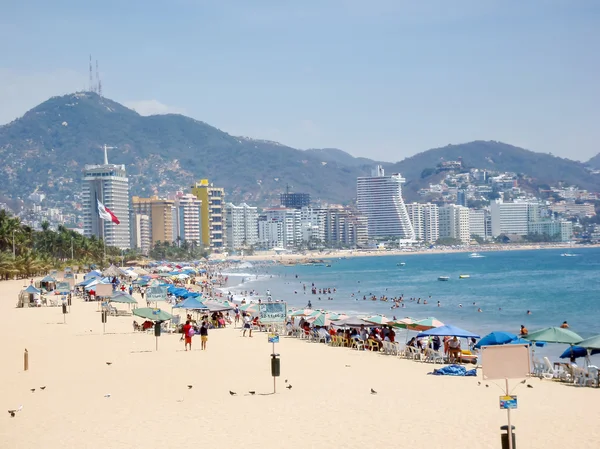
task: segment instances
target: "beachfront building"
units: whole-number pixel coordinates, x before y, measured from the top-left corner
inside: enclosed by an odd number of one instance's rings
[[[538,221],[531,221],[528,225],[529,234],[545,235],[554,241],[567,242],[572,240],[573,236],[573,223],[566,220],[540,220]]]
[[[204,245],[208,246],[212,249],[218,249],[222,248],[226,245],[224,202],[225,193],[223,188],[216,187],[206,179],[202,179],[194,184],[191,189],[193,194],[202,202],[201,211],[201,239]]]
[[[363,247],[367,245],[368,241],[368,221],[366,216],[357,213],[350,208],[340,207],[332,207],[325,209],[320,209],[323,215],[323,241],[327,246],[338,247]]]
[[[201,224],[201,202],[194,194],[185,194],[182,192],[177,192],[175,196],[174,205],[175,214],[174,215],[176,224],[174,228],[176,235],[175,240],[179,245],[184,241],[198,246],[202,245]]]
[[[497,237],[502,234],[527,235],[529,231],[528,222],[535,221],[539,220],[540,208],[538,204],[527,202],[504,202],[500,199],[490,202],[491,228],[493,237]]]
[[[152,242],[151,241],[151,236],[150,219],[148,215],[142,214],[132,213],[131,218],[131,247],[140,250],[143,255],[147,256],[150,250]]]
[[[592,217],[596,215],[595,210],[594,204],[590,203],[577,203],[574,201],[560,201],[550,205],[549,208],[553,213],[561,214],[569,216],[586,217]]]
[[[231,203],[225,203],[226,225],[226,239],[228,247],[237,249],[252,246],[258,244],[258,212],[257,207],[253,207],[243,203],[238,206]]]
[[[128,179],[126,173],[125,165],[109,164],[105,148],[105,157],[104,164],[98,165],[85,165],[83,176],[82,195],[84,230],[84,235],[88,237],[95,236],[103,240],[107,246],[113,246],[122,249],[129,249],[131,245],[130,230],[130,208]],[[111,221],[101,219],[98,210],[98,200],[117,217],[120,223],[116,224]]]
[[[427,204],[413,202],[405,205],[415,233],[415,238],[423,241],[432,243],[438,240],[439,236],[439,209],[437,205],[430,203],[426,203]]]
[[[490,216],[488,211],[484,209],[469,209],[469,218],[470,234],[473,236],[477,236],[487,241],[491,236],[490,221]]]
[[[305,208],[309,208],[311,203],[310,194],[306,193],[291,193],[287,190],[286,193],[280,193],[280,203],[281,207],[287,208],[300,209]]]
[[[467,244],[470,242],[470,224],[469,220],[470,216],[469,209],[463,206],[451,204],[439,208],[439,238],[453,238],[461,241],[462,243]]]
[[[385,176],[383,167],[377,165],[370,177],[358,177],[357,182],[357,207],[360,212],[367,217],[369,238],[378,237],[399,237],[403,239],[415,240],[415,234],[403,200],[401,186],[405,181],[399,173]]]
[[[149,198],[143,198],[136,196],[132,196],[132,207],[133,213],[145,215],[149,217],[149,222],[151,241],[152,246],[159,242],[175,242],[177,234],[174,230],[174,226],[177,222],[174,212],[174,200],[162,199],[157,196],[153,196]]]
[[[277,207],[264,210],[262,218],[259,222],[259,245],[269,248],[278,247],[289,249],[294,248],[302,244],[301,214],[299,209]]]

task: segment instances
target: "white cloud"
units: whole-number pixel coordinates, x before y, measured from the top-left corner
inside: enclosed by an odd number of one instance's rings
[[[5,124],[21,116],[30,109],[49,99],[50,97],[62,95],[82,90],[86,87],[87,83],[85,75],[76,71],[65,69],[60,69],[43,73],[35,73],[4,68],[0,68],[0,125]]]
[[[134,110],[143,116],[165,114],[173,113],[178,114],[186,114],[185,109],[173,106],[170,106],[160,102],[157,100],[153,99],[151,100],[128,101],[123,103],[126,107]]]

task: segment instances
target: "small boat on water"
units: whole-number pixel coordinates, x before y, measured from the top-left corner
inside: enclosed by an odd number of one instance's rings
[[[474,252],[469,255],[470,258],[483,258],[486,257],[480,254],[480,253]]]
[[[576,257],[577,255],[578,254],[568,253],[562,253],[561,256],[564,257]]]
[[[331,267],[331,264],[326,264],[325,267]]]
[[[470,278],[470,275],[468,274],[461,274],[460,276],[459,274],[459,279],[466,279]]]
[[[397,263],[397,266],[404,266],[407,264],[404,262],[401,262]]]
[[[448,281],[450,280],[449,276],[439,276],[438,279],[438,281]]]

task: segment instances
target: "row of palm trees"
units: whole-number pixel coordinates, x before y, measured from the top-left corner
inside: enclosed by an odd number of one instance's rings
[[[48,222],[43,222],[41,231],[37,231],[30,227],[21,223],[19,218],[11,215],[5,210],[0,210],[0,279],[22,278],[44,274],[53,269],[59,269],[67,265],[86,266],[94,264],[101,266],[107,265],[111,260],[120,261],[122,254],[118,248],[106,247],[106,260],[104,256],[105,250],[103,242],[95,237],[86,237],[61,225],[55,231],[51,230]]]

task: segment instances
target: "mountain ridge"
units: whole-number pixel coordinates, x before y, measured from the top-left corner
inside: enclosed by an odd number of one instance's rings
[[[260,205],[277,204],[279,195],[289,184],[293,191],[310,193],[313,199],[341,203],[352,202],[356,194],[356,177],[369,175],[374,164],[382,164],[388,173],[401,172],[407,180],[406,189],[408,199],[415,199],[417,190],[429,182],[428,178],[420,178],[424,168],[435,168],[440,161],[461,157],[467,167],[487,168],[502,171],[523,172],[542,185],[562,181],[593,190],[600,190],[600,177],[590,174],[582,163],[531,151],[494,141],[478,141],[432,149],[393,163],[355,157],[342,150],[331,148],[299,150],[278,142],[231,135],[204,122],[179,114],[169,114],[144,116],[116,102],[87,91],[51,98],[27,112],[21,117],[0,127],[0,159],[7,161],[0,169],[0,194],[13,198],[25,198],[38,188],[56,202],[76,200],[80,191],[81,173],[86,164],[102,163],[101,145],[105,144],[119,147],[109,153],[109,162],[127,165],[132,194],[146,196],[188,189],[196,179],[207,178],[226,189],[228,201],[243,201]]]

